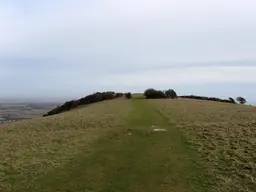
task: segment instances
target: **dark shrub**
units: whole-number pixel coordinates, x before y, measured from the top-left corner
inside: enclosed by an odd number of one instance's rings
[[[241,104],[245,104],[247,102],[246,99],[240,96],[235,99]]]
[[[191,99],[206,100],[213,101],[222,102],[229,103],[233,103],[233,102],[227,99],[222,99],[214,97],[197,96],[193,95],[188,95],[184,96],[180,96],[180,98],[187,98]]]
[[[80,105],[85,105],[98,102],[100,101],[113,99],[115,98],[122,97],[123,95],[123,93],[116,93],[109,91],[107,92],[101,92],[103,93],[98,92],[87,96],[79,99],[80,100],[74,100],[66,102],[61,106],[59,106],[55,108],[46,114],[42,116],[45,116],[43,117],[57,114],[67,111],[68,111],[79,106]]]
[[[177,94],[176,93],[173,89],[170,89],[166,91],[165,90],[165,94],[166,98],[170,98],[175,99],[177,98]]]
[[[231,97],[230,96],[228,100],[232,103],[236,103],[234,99]]]
[[[157,91],[152,88],[148,88],[150,89],[146,89],[144,92],[144,96],[146,97],[149,96],[153,94],[153,92]]]
[[[129,92],[127,93],[125,93],[125,97],[128,99],[131,99],[132,98],[132,94]]]
[[[125,94],[121,93],[115,93],[114,97],[117,98],[121,97]]]
[[[166,98],[165,94],[164,93],[164,92],[150,88],[150,89],[145,90],[144,94],[147,99],[153,99],[162,98]]]

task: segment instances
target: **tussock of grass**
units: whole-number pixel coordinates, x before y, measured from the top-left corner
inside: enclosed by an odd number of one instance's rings
[[[213,167],[212,171],[212,175],[218,179],[218,183],[216,187],[216,191],[255,191],[256,187],[256,108],[247,106],[227,104],[205,101],[198,101],[186,99],[180,99],[176,100],[160,100],[152,101],[159,110],[174,123],[178,126],[180,131],[184,134],[193,146],[195,146],[208,163]]]

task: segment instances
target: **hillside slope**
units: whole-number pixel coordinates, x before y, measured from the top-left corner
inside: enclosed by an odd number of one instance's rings
[[[217,191],[255,191],[256,187],[256,107],[252,107],[244,105],[237,105],[187,99],[183,99],[181,100],[174,100],[170,102],[166,100],[157,100],[153,101],[156,108],[166,115],[165,116],[173,122],[181,133],[185,136],[191,146],[198,151],[204,159],[204,164],[208,164],[211,168],[210,172],[211,176],[217,178],[217,183],[216,185]]]
[[[255,121],[256,113],[255,108],[229,104],[222,104],[211,102],[182,99],[174,100],[149,100],[139,99],[127,100],[119,99],[94,104],[58,115],[25,122],[6,125],[0,127],[0,191],[42,192],[65,191],[170,191],[234,191],[252,191],[255,180],[255,149],[251,146],[255,145]],[[240,179],[239,174],[241,170],[241,166],[245,166],[247,172],[243,172]],[[223,154],[229,154],[223,159],[214,159],[213,156],[222,157]],[[239,156],[241,151],[246,149],[248,151]],[[234,159],[231,165],[229,157]],[[228,174],[232,170],[230,180]],[[239,149],[233,150],[233,145]],[[226,164],[231,169],[226,169]],[[233,129],[228,125],[234,125]]]

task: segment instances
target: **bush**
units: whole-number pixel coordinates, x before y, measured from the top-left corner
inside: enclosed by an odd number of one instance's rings
[[[247,102],[245,98],[241,97],[237,97],[236,100],[241,104],[245,104]]]
[[[117,98],[121,97],[125,94],[121,93],[115,93],[114,97]]]
[[[161,91],[150,88],[150,89],[145,90],[144,94],[147,99],[153,99],[162,98],[166,98],[165,93]]]
[[[232,103],[236,103],[234,99],[231,97],[230,96],[228,100]]]
[[[123,95],[123,93],[115,93],[110,91],[108,92],[98,92],[87,96],[79,99],[80,100],[74,100],[66,102],[61,106],[59,106],[50,111],[46,114],[42,115],[45,116],[43,117],[57,114],[67,111],[68,111],[77,107],[81,105],[85,105],[98,102],[105,100],[108,100],[120,97],[124,96]]]
[[[125,93],[125,97],[128,99],[131,99],[132,98],[132,94],[129,92],[127,93]]]
[[[165,90],[165,94],[166,98],[170,98],[175,99],[177,98],[177,94],[176,93],[173,89],[170,89],[166,91]]]
[[[180,98],[187,98],[192,99],[205,100],[214,101],[221,102],[230,103],[234,103],[234,102],[228,99],[222,99],[214,97],[197,96],[193,95],[188,95],[184,96],[180,96]]]

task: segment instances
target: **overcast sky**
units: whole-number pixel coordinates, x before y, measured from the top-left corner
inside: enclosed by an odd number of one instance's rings
[[[167,0],[62,0],[37,0],[0,0],[0,74],[1,86],[0,97],[46,98],[61,99],[78,98],[92,92],[106,90],[140,92],[149,87],[160,89],[174,88],[178,94],[192,94],[223,97],[245,96],[252,103],[256,101],[256,0],[181,0],[177,1]]]

